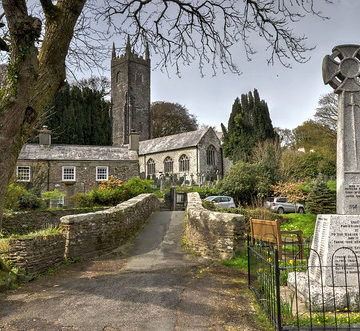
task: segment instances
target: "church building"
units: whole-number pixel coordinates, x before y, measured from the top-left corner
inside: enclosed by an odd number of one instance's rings
[[[17,163],[16,176],[19,182],[33,182],[42,180],[43,191],[58,189],[67,195],[65,204],[69,203],[69,197],[79,192],[84,193],[98,187],[99,183],[112,175],[124,181],[137,176],[144,178],[157,178],[164,176],[172,179],[174,183],[197,184],[222,178],[228,167],[228,161],[223,159],[220,139],[212,128],[205,129],[152,139],[152,121],[150,95],[150,58],[148,47],[143,58],[132,52],[128,38],[125,54],[117,56],[114,44],[111,62],[112,137],[112,146],[51,145],[51,131],[45,127],[39,134],[39,144],[24,144]]]

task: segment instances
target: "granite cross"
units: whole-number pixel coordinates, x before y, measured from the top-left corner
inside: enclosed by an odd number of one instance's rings
[[[334,92],[339,94],[338,119],[337,144],[337,214],[360,215],[360,171],[359,167],[360,159],[359,143],[360,135],[360,113],[356,112],[356,108],[360,106],[360,45],[341,45],[333,48],[332,54],[325,57],[323,61],[323,75],[324,83],[329,85],[334,88]]]

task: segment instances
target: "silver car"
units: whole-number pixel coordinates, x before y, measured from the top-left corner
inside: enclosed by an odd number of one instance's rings
[[[208,197],[203,200],[211,201],[213,202],[215,206],[222,208],[236,208],[236,206],[232,197],[226,196],[210,196]]]
[[[288,213],[296,213],[294,212],[301,213],[305,213],[305,210],[303,205],[299,203],[296,203],[296,204],[288,202],[286,197],[270,197],[265,200],[264,208],[270,209],[270,210],[279,214]]]

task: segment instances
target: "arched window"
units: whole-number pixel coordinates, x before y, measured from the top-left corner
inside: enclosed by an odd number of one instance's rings
[[[167,173],[172,173],[173,171],[173,161],[169,156],[165,158],[164,163],[164,172]]]
[[[215,165],[216,161],[216,150],[214,146],[212,145],[210,145],[207,150],[207,165]]]
[[[144,82],[144,78],[143,73],[139,72],[137,72],[135,77],[136,83],[137,84],[142,84]]]
[[[153,159],[149,159],[147,162],[147,174],[150,175],[155,174],[155,163]]]
[[[184,153],[179,159],[179,171],[189,171],[189,159]]]
[[[119,83],[120,82],[120,78],[121,76],[120,72],[121,71],[117,72],[116,77],[116,83]]]

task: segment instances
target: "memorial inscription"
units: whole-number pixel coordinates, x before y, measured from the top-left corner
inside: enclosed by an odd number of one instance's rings
[[[329,267],[334,265],[334,286],[345,286],[345,264],[346,266],[346,281],[348,286],[356,286],[358,281],[357,274],[357,267],[358,263],[357,256],[360,256],[360,219],[354,215],[318,215],[316,228],[315,231],[319,234],[313,242],[312,248],[319,253],[320,258],[315,254],[310,254],[310,264],[314,267],[310,271],[312,279],[320,279],[320,262],[322,267],[322,272],[326,286],[333,286],[332,274]]]

